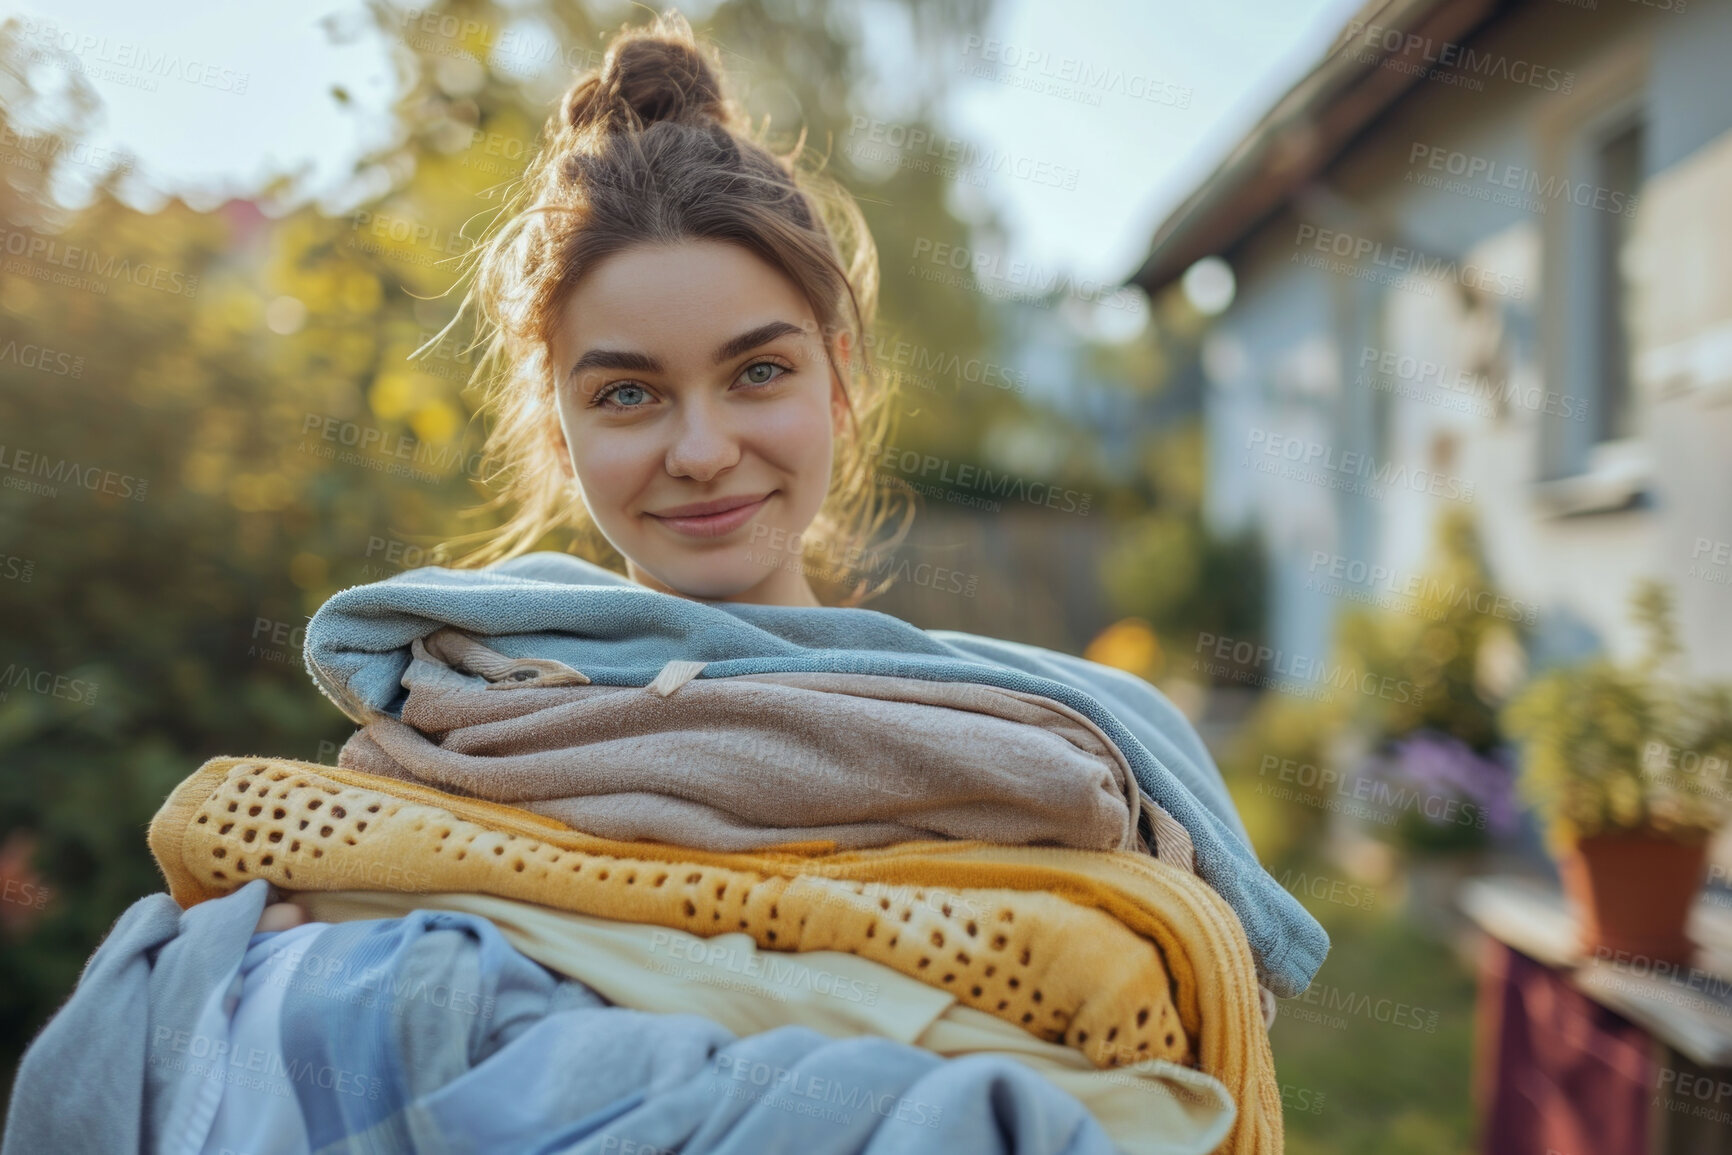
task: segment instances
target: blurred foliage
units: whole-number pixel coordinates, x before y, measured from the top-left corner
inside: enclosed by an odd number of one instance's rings
[[[1145,497],[1142,506],[1122,517],[1102,566],[1102,584],[1113,607],[1121,613],[1147,621],[1171,642],[1178,641],[1185,650],[1198,631],[1255,641],[1261,638],[1266,591],[1266,564],[1260,539],[1253,533],[1226,539],[1211,533],[1203,518],[1204,436],[1200,421],[1189,420],[1154,429],[1146,436],[1138,488]]]
[[[1273,871],[1320,852],[1328,824],[1329,785],[1316,770],[1335,766],[1335,746],[1346,717],[1339,704],[1300,698],[1278,692],[1263,693],[1241,726],[1237,728],[1218,761],[1233,800],[1263,863]],[[1293,768],[1312,768],[1306,773]]]
[[[479,525],[467,512],[483,498],[462,339],[446,340],[415,361],[408,356],[452,317],[459,261],[529,157],[549,106],[577,69],[598,63],[605,34],[576,3],[447,3],[413,19],[385,3],[359,10],[387,35],[402,88],[391,146],[360,161],[342,215],[323,213],[287,180],[206,212],[175,198],[152,212],[131,207],[120,165],[82,208],[57,204],[50,190],[100,104],[76,68],[0,27],[0,108],[4,281],[0,285],[0,672],[0,841],[7,845],[6,877],[46,888],[47,902],[0,922],[0,1063],[9,1074],[24,1043],[66,994],[97,940],[127,904],[162,885],[145,847],[145,825],[172,786],[212,755],[263,754],[329,761],[351,728],[300,668],[303,622],[335,590],[433,561],[426,548]],[[968,227],[947,208],[945,178],[912,165],[868,172],[849,161],[846,135],[877,79],[866,72],[856,6],[803,0],[739,0],[719,4],[697,31],[716,40],[741,101],[785,138],[803,128],[860,197],[885,259],[884,331],[968,359],[990,339],[987,298],[906,276],[907,255],[920,237],[965,244]],[[940,57],[985,20],[989,0],[930,5],[901,4],[921,54],[907,61],[904,124],[920,125],[952,74]],[[962,457],[975,453],[982,406],[1013,404],[999,389],[936,397],[910,436]],[[500,55],[506,29],[520,43],[564,46],[546,62]],[[31,88],[46,67],[66,80],[51,100]],[[331,35],[352,38],[358,29],[333,17]]]
[[[1559,851],[1583,837],[1614,831],[1637,831],[1684,841],[1700,841],[1722,825],[1732,807],[1732,684],[1693,682],[1674,668],[1680,653],[1669,588],[1655,581],[1640,582],[1632,598],[1632,610],[1647,636],[1646,653],[1628,668],[1603,659],[1548,671],[1532,681],[1504,711],[1504,723],[1522,745],[1521,789],[1547,819],[1549,839]]]
[[[1241,536],[1222,538],[1209,528],[1203,510],[1206,482],[1206,435],[1201,418],[1193,415],[1148,423],[1138,455],[1139,473],[1130,487],[1142,500],[1128,511],[1102,566],[1102,583],[1111,604],[1122,614],[1144,619],[1170,640],[1186,646],[1199,631],[1260,643],[1263,637],[1267,566],[1260,536],[1248,528]],[[1174,284],[1150,301],[1151,322],[1137,340],[1089,350],[1090,361],[1099,370],[1116,375],[1160,405],[1187,381],[1176,367],[1197,365],[1200,346],[1209,326]]]
[[[1387,835],[1416,851],[1431,853],[1479,848],[1500,832],[1483,823],[1487,815],[1511,815],[1514,790],[1508,765],[1502,761],[1504,740],[1496,711],[1520,672],[1525,617],[1531,609],[1501,593],[1491,576],[1473,514],[1457,509],[1437,518],[1428,566],[1405,585],[1397,584],[1401,608],[1349,607],[1337,625],[1339,660],[1393,691],[1354,694],[1354,725],[1367,739],[1373,754],[1357,772],[1424,797],[1448,799],[1473,807],[1481,823],[1438,820],[1416,807],[1403,809]]]
[[[1388,606],[1346,606],[1337,619],[1333,667],[1381,690],[1373,694],[1342,690],[1328,699],[1303,698],[1275,691],[1261,696],[1220,762],[1248,827],[1267,862],[1317,853],[1328,828],[1328,792],[1350,776],[1385,779],[1394,789],[1452,798],[1484,810],[1501,811],[1511,788],[1499,760],[1504,741],[1496,713],[1520,672],[1524,606],[1502,595],[1493,584],[1472,516],[1454,512],[1438,519],[1432,556],[1424,571],[1396,588],[1399,599]],[[1457,850],[1485,844],[1488,827],[1471,823],[1431,821],[1416,808],[1403,808],[1392,826],[1376,825],[1377,832],[1419,851]],[[1416,781],[1413,774],[1440,745],[1456,749],[1476,773],[1439,781]],[[1289,775],[1280,785],[1298,798],[1271,798],[1271,773],[1283,765],[1324,768],[1334,777]],[[1477,778],[1469,791],[1454,778]]]
[[[1519,638],[1520,606],[1500,593],[1491,579],[1472,514],[1454,510],[1438,518],[1433,555],[1412,596],[1404,599],[1405,612],[1354,606],[1343,613],[1338,627],[1340,659],[1360,671],[1410,686],[1411,693],[1356,694],[1357,720],[1378,744],[1425,729],[1451,736],[1477,751],[1488,752],[1500,743],[1495,683],[1486,670],[1487,655]]]
[[[1157,508],[1127,521],[1118,530],[1111,550],[1103,564],[1103,583],[1115,608],[1146,620],[1170,639],[1193,637],[1200,632],[1253,641],[1261,636],[1264,564],[1260,540],[1253,536],[1225,539],[1211,535],[1197,517]]]

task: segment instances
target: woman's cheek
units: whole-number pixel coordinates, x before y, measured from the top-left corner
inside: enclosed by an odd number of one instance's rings
[[[817,486],[815,496],[817,504],[822,504],[823,490],[828,488],[833,435],[829,409],[823,397],[801,393],[770,409],[757,424],[757,445],[762,456],[782,472],[799,477],[806,487]]]
[[[647,475],[654,472],[660,461],[653,445],[617,431],[609,431],[598,435],[582,436],[574,456],[574,464],[580,485],[592,517],[599,522],[616,525],[627,519],[625,509],[642,489]]]

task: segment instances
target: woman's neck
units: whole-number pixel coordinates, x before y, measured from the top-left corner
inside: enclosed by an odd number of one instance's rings
[[[697,598],[669,586],[627,559],[627,574],[633,582],[657,591],[691,599],[729,603],[772,605],[796,607],[821,608],[823,604],[817,597],[804,573],[800,569],[777,566],[758,584],[733,595],[721,598]]]

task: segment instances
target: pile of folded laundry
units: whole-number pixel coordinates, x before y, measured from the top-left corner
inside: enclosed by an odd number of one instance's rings
[[[245,1155],[287,1152],[882,1153],[1278,1152],[1282,1109],[1267,1034],[1275,997],[1302,992],[1328,950],[1324,931],[1260,866],[1212,762],[1183,716],[1141,680],[1079,659],[968,635],[924,630],[872,611],[707,603],[656,593],[568,555],[535,554],[484,570],[420,569],[331,597],[308,626],[307,665],[321,689],[360,725],[333,767],[267,757],[215,758],[179,785],[154,819],[148,839],[169,886],[126,912],[20,1068],[6,1131],[7,1152],[140,1150]],[[313,921],[259,934],[262,908],[288,897]]]

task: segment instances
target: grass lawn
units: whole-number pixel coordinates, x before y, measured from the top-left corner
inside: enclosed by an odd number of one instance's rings
[[[1285,1000],[1271,1036],[1284,1099],[1288,1155],[1465,1155],[1475,1149],[1470,1088],[1474,979],[1448,948],[1420,935],[1396,909],[1365,911],[1321,902],[1308,905],[1332,936],[1332,951],[1307,997],[1314,1001]]]

